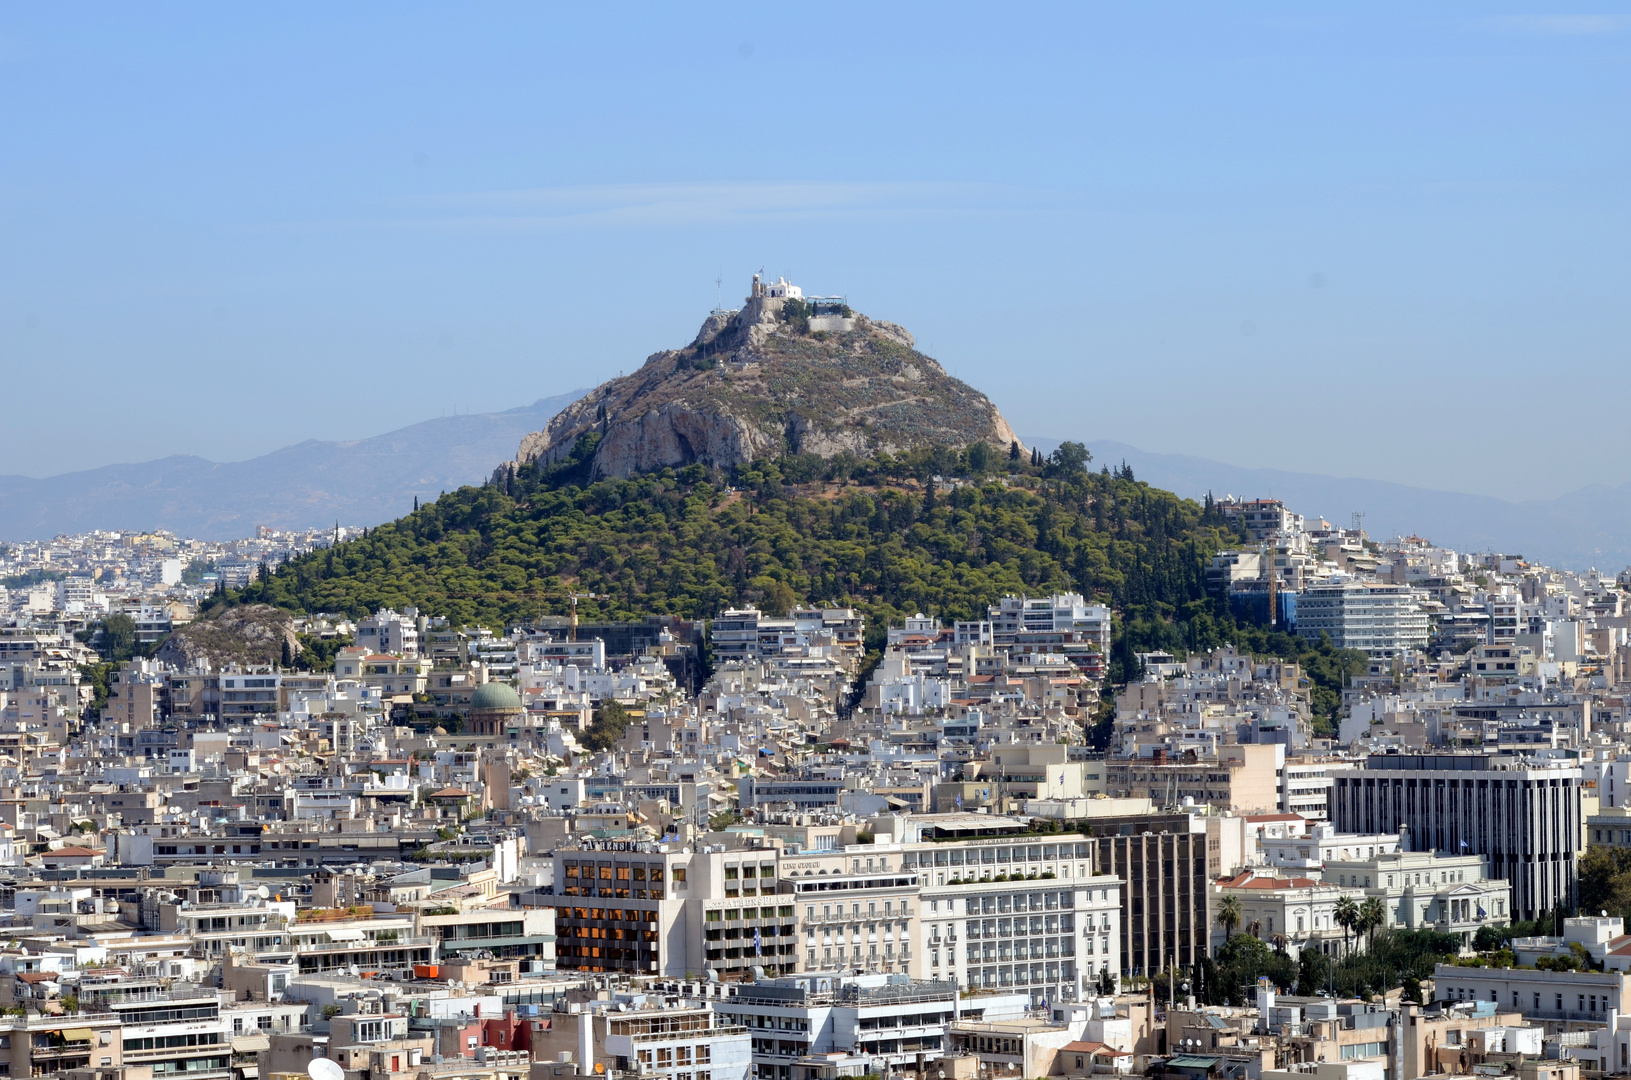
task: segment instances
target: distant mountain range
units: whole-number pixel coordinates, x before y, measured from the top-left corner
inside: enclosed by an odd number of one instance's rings
[[[1631,563],[1631,486],[1591,485],[1552,499],[1514,502],[1491,497],[1427,489],[1381,481],[1235,466],[1198,457],[1144,451],[1117,441],[1086,442],[1096,466],[1128,463],[1137,479],[1197,500],[1207,495],[1281,499],[1294,511],[1309,517],[1320,516],[1338,525],[1350,526],[1353,511],[1364,511],[1363,526],[1374,539],[1414,534],[1460,551],[1502,551],[1568,569],[1617,571]],[[1049,453],[1059,440],[1037,437],[1024,441]]]
[[[414,498],[431,499],[443,491],[486,480],[498,463],[513,458],[523,436],[543,428],[559,410],[585,393],[580,390],[500,413],[458,415],[425,421],[374,437],[348,442],[308,440],[247,461],[220,463],[184,454],[141,463],[113,465],[41,479],[0,475],[0,540],[42,539],[97,529],[138,531],[159,528],[202,539],[230,539],[251,535],[257,526],[302,530],[336,523],[369,527],[411,511]]]
[[[40,539],[97,529],[140,530],[159,528],[209,540],[248,536],[258,525],[295,530],[341,523],[370,526],[399,517],[421,499],[486,479],[498,463],[513,458],[523,437],[543,429],[558,412],[587,392],[578,390],[504,412],[443,417],[353,442],[309,440],[247,461],[219,463],[184,454],[137,464],[114,465],[47,478],[0,476],[0,540]],[[1244,498],[1279,497],[1297,512],[1347,525],[1354,510],[1364,511],[1364,527],[1375,538],[1413,533],[1463,551],[1498,550],[1573,569],[1617,570],[1631,564],[1631,487],[1589,486],[1550,500],[1517,502],[1371,480],[1242,467],[1191,456],[1148,452],[1121,442],[1088,441],[1095,465],[1128,463],[1138,479],[1190,498],[1231,494]],[[1058,440],[1034,436],[1023,441],[1050,453]]]

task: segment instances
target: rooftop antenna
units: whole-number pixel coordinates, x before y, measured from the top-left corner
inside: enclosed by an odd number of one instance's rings
[[[1351,515],[1352,531],[1357,533],[1362,531],[1362,526],[1363,520],[1367,513],[1363,510],[1354,510]]]

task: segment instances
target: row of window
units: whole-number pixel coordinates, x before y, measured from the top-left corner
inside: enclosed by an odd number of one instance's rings
[[[593,878],[606,881],[646,881],[659,882],[664,880],[665,870],[662,864],[636,864],[612,863],[574,862],[564,862],[564,878]],[[686,867],[675,867],[672,880],[679,882],[686,881]]]
[[[902,868],[959,866],[967,864],[990,864],[1014,862],[1036,862],[1075,858],[1085,859],[1091,856],[1091,845],[1082,843],[1073,845],[1034,845],[1027,847],[996,847],[974,848],[951,847],[941,850],[905,853],[902,857]]]
[[[700,1043],[693,1046],[684,1044],[672,1047],[658,1047],[638,1050],[638,1060],[647,1067],[667,1068],[711,1063],[711,1045],[707,1043]]]
[[[1026,934],[1039,935],[1045,933],[1052,935],[1061,933],[1073,934],[1075,926],[1074,914],[1048,916],[1031,916],[1028,925],[1025,918],[1002,918],[979,921],[970,919],[967,924],[967,934],[969,938],[990,937],[1003,937]],[[1109,918],[1107,912],[1103,917],[1103,929],[1109,930]],[[1091,927],[1092,921],[1089,916],[1085,925]]]
[[[586,920],[591,919],[598,920],[657,923],[657,912],[634,909],[567,907],[556,908],[556,916],[558,920]]]
[[[563,927],[559,932],[560,939],[586,939],[657,943],[657,933],[653,930],[637,930],[632,928],[626,929],[619,927],[578,927]]]
[[[748,920],[755,919],[786,918],[794,916],[794,908],[790,906],[755,908],[751,907],[714,909],[705,911],[704,918],[706,922]]]
[[[221,1033],[207,1032],[167,1036],[148,1037],[123,1040],[122,1047],[125,1052],[183,1047],[217,1045],[225,1040]]]
[[[988,943],[983,948],[978,944],[971,942],[966,945],[966,958],[971,963],[983,960],[988,963],[998,960],[1037,958],[1075,956],[1075,938],[1068,937],[1061,939],[1034,939],[1015,942],[1011,947],[1005,944],[999,948]]]

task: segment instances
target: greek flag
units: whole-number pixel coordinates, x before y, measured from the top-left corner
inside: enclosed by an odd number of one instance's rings
[[[957,794],[955,798],[955,803],[958,808],[961,808],[963,805],[963,798],[961,794]]]
[[[1460,848],[1464,850],[1468,848],[1468,843],[1464,838],[1460,842]]]
[[[756,927],[754,930],[753,943],[755,956],[761,955],[761,941],[760,930]]]

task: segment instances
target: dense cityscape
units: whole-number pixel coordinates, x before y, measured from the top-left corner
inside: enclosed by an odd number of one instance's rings
[[[223,638],[220,598],[357,532],[343,530],[208,544],[169,535],[100,533],[5,547],[5,820],[0,875],[11,940],[0,956],[11,1076],[111,1064],[223,1079],[298,1072],[316,1055],[367,1074],[512,1075],[580,1065],[687,1080],[783,1080],[945,1068],[971,1076],[1092,1074],[1291,1076],[1325,1061],[1369,1077],[1510,1066],[1526,1077],[1608,1072],[1631,1038],[1619,1012],[1631,965],[1623,917],[1590,910],[1617,898],[1617,853],[1631,849],[1625,581],[1402,538],[1378,541],[1267,499],[1214,504],[1240,541],[1207,564],[1212,598],[1247,623],[1317,643],[1348,664],[1335,708],[1325,712],[1298,662],[1235,649],[1140,653],[1124,684],[1106,681],[1119,623],[1111,608],[1073,593],[999,596],[979,618],[947,620],[921,613],[878,629],[850,606],[728,607],[712,618],[579,619],[575,599],[566,613],[498,626],[460,625],[412,609],[273,617],[270,638]]]
[[[1554,5],[722,4],[150,4],[0,4],[0,386],[0,1080],[1631,1080],[1631,428],[1612,419],[1627,398],[1629,12]]]

